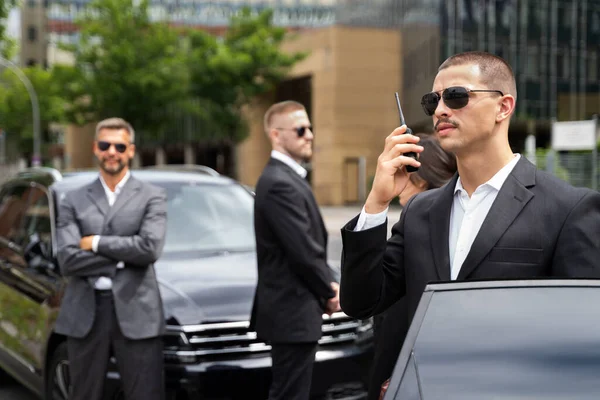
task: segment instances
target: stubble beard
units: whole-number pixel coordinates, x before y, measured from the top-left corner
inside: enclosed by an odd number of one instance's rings
[[[107,166],[108,159],[102,159],[99,164],[101,169],[108,174],[113,176],[117,175],[122,172],[126,165],[126,163],[122,160],[116,160],[118,164],[115,168],[111,168]]]

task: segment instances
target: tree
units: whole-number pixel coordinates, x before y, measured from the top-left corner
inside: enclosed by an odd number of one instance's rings
[[[122,117],[132,123],[136,131],[155,136],[171,121],[171,116],[165,109],[166,105],[189,107],[189,76],[185,53],[177,32],[164,23],[151,23],[148,12],[148,0],[135,1],[131,0],[93,0],[86,8],[87,14],[78,21],[81,31],[80,41],[72,47],[64,46],[75,54],[75,66],[57,66],[57,73],[71,105],[68,110],[68,117],[80,124],[114,116]]]
[[[191,49],[189,59],[192,82],[191,91],[193,96],[200,99],[205,111],[203,115],[207,129],[215,136],[235,142],[244,138],[248,134],[241,110],[243,106],[251,102],[253,98],[272,91],[286,76],[293,65],[307,55],[303,53],[287,54],[280,50],[281,44],[286,37],[286,29],[272,25],[273,10],[267,9],[254,16],[247,6],[236,16],[232,17],[229,28],[222,39],[203,31],[190,31],[189,36]]]
[[[0,118],[2,129],[6,131],[8,140],[21,152],[31,152],[33,137],[33,113],[30,98],[25,86],[11,69],[4,69],[0,74]],[[51,70],[46,70],[35,66],[22,69],[24,73],[30,81],[36,92],[38,98],[40,113],[40,123],[42,132],[48,133],[49,123],[64,121],[65,101],[61,95],[61,84],[54,78]]]
[[[10,59],[14,53],[15,43],[13,39],[8,37],[6,31],[7,23],[7,19],[9,15],[11,9],[16,6],[16,0],[0,0],[0,56],[4,58]]]

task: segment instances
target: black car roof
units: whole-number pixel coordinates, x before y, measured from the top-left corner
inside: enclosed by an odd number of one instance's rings
[[[204,184],[230,184],[235,182],[233,179],[219,174],[215,171],[205,167],[199,166],[183,166],[179,169],[175,166],[167,166],[163,169],[158,168],[138,169],[132,169],[131,174],[138,179],[148,182],[179,182],[183,181]],[[93,170],[77,171],[61,173],[53,168],[45,168],[31,168],[20,172],[6,183],[22,181],[28,182],[33,181],[47,187],[51,187],[53,191],[62,192],[70,190],[91,182],[98,177],[98,170]]]

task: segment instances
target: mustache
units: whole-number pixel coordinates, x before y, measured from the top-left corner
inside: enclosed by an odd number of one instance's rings
[[[434,127],[435,131],[439,130],[438,129],[438,126],[443,123],[451,124],[455,129],[458,125],[458,123],[448,118],[440,118],[436,123]]]

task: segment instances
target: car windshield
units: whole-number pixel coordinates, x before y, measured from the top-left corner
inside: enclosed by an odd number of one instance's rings
[[[156,185],[166,189],[168,200],[168,225],[164,253],[199,251],[252,251],[255,247],[253,224],[253,197],[242,187],[236,184],[211,184],[179,181],[181,182],[152,182]]]

